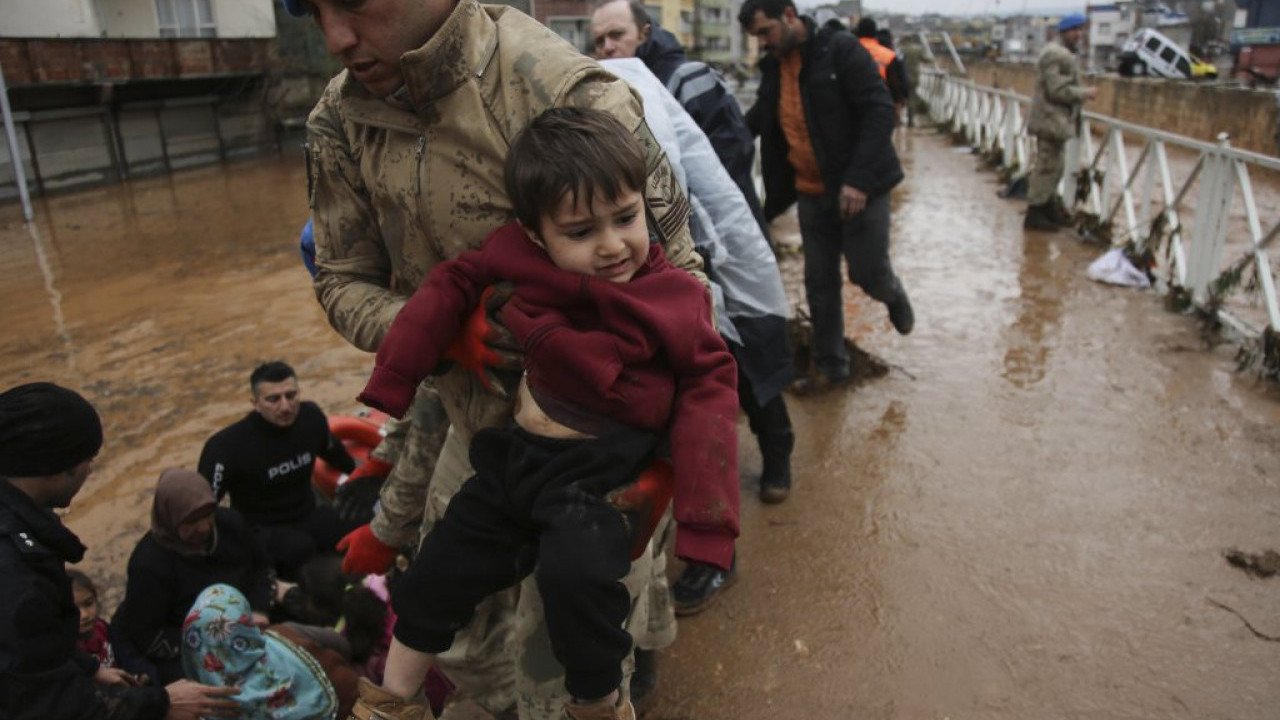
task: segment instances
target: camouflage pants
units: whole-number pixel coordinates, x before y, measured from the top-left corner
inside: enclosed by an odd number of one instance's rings
[[[560,720],[567,697],[563,682],[563,669],[554,657],[543,616],[542,602],[532,576],[518,586],[491,596],[479,606],[470,624],[459,632],[451,649],[439,656],[439,664],[466,695],[495,716],[516,708],[522,720]],[[625,625],[638,646],[648,649],[660,648],[674,640],[675,624],[665,582],[665,558],[656,563],[651,540],[651,551],[635,561],[623,581],[632,599],[632,611]],[[468,458],[469,439],[450,428],[432,474],[422,526],[423,537],[442,516],[451,497],[473,473]],[[624,662],[622,690],[626,694],[632,669],[630,659]],[[652,582],[656,574],[663,577],[660,583]],[[450,716],[447,709],[442,720]]]
[[[1028,205],[1041,205],[1048,202],[1054,197],[1065,168],[1065,141],[1044,137],[1037,137],[1035,160],[1028,181]]]

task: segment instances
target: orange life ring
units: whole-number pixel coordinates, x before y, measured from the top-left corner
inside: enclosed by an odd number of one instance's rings
[[[382,427],[388,418],[387,414],[374,410],[369,410],[357,416],[332,416],[328,418],[329,429],[335,437],[342,441],[347,450],[358,463],[363,463],[382,440]],[[330,465],[322,458],[317,458],[313,467],[312,484],[325,498],[332,500],[342,473]]]

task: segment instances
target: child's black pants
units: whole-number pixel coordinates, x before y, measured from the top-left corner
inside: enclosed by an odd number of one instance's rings
[[[630,608],[629,594],[620,580],[629,572],[633,524],[603,498],[607,493],[634,480],[655,453],[659,439],[655,434],[626,430],[593,440],[561,440],[545,438],[514,428],[481,430],[474,438],[468,452],[476,475],[465,482],[424,542],[410,567],[394,588],[393,603],[398,619],[394,634],[403,644],[423,652],[439,653],[449,648],[457,631],[469,622],[477,604],[485,597],[517,583],[533,571],[544,603],[547,626],[556,657],[565,668],[567,692],[579,699],[596,699],[608,695],[621,684],[621,663],[631,648],[631,638],[623,627]]]

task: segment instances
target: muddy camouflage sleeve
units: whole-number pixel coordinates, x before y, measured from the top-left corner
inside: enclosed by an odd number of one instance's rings
[[[449,421],[439,396],[435,389],[427,385],[420,385],[405,421],[398,421],[393,433],[386,438],[394,443],[382,458],[394,466],[381,489],[378,510],[370,524],[371,531],[381,542],[394,547],[402,547],[417,543],[431,477],[449,426]]]
[[[1069,106],[1080,104],[1085,100],[1085,90],[1078,80],[1074,70],[1075,58],[1065,50],[1061,52],[1045,52],[1040,56],[1038,71],[1042,79],[1046,99],[1055,104]]]
[[[323,105],[309,119],[307,144],[308,194],[314,226],[317,271],[314,281],[315,293],[331,324],[348,342],[367,352],[375,352],[384,334],[407,297],[391,291],[391,266],[370,199],[335,111]]]

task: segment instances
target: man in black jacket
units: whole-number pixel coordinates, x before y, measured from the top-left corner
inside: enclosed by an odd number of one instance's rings
[[[201,716],[231,717],[238,714],[234,688],[213,688],[182,679],[165,687],[135,687],[136,680],[119,670],[100,668],[97,659],[78,649],[79,614],[64,563],[81,561],[85,548],[75,534],[62,525],[52,509],[68,507],[92,471],[92,462],[102,444],[102,425],[94,408],[78,393],[47,382],[21,385],[0,394],[0,576],[5,578],[4,592],[0,592],[0,718],[11,720],[194,720]]]
[[[315,403],[302,401],[295,371],[286,363],[274,361],[259,365],[250,376],[252,411],[240,420],[216,433],[206,442],[198,464],[198,472],[212,484],[217,500],[229,493],[232,508],[236,509],[261,535],[271,561],[281,576],[292,581],[298,568],[317,553],[334,551],[336,543],[359,524],[343,521],[331,506],[317,503],[310,479],[316,458],[321,458],[346,474],[355,469],[355,461],[329,429],[327,418]]]
[[[722,164],[742,193],[767,240],[770,236],[752,175],[755,150],[754,139],[736,99],[719,73],[705,63],[688,59],[677,38],[651,19],[641,0],[605,0],[592,10],[591,29],[596,55],[600,58],[638,57],[672,93],[707,136]]]
[[[773,219],[796,201],[804,247],[806,292],[814,331],[814,361],[819,373],[796,382],[796,392],[815,392],[846,382],[850,376],[848,351],[845,345],[840,257],[847,261],[850,280],[888,308],[890,321],[900,334],[909,334],[915,322],[911,304],[889,261],[890,190],[905,177],[891,141],[895,120],[894,106],[873,58],[848,31],[825,27],[818,29],[810,18],[799,15],[791,0],[745,0],[738,18],[745,31],[757,38],[766,57],[760,61],[762,76],[756,102],[746,116],[751,129],[761,137],[766,219]]]

